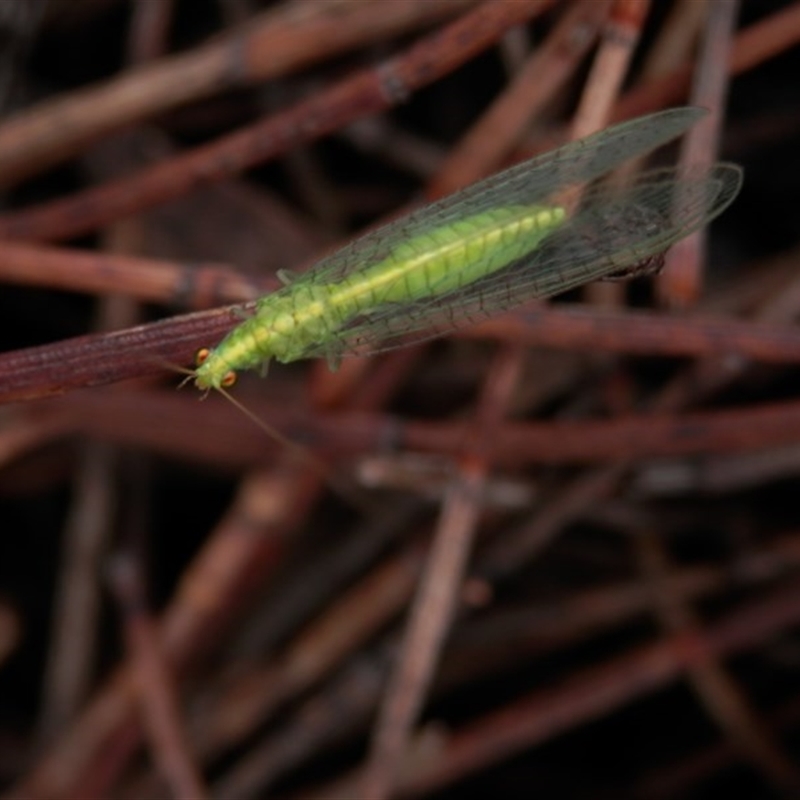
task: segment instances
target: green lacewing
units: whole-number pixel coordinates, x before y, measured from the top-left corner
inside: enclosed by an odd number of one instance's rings
[[[263,374],[271,358],[284,363],[304,358],[325,357],[333,369],[343,356],[381,351],[440,335],[536,299],[557,294],[596,279],[624,277],[657,270],[671,245],[715,218],[733,201],[741,186],[742,172],[738,166],[724,163],[688,171],[675,168],[646,171],[621,187],[603,178],[627,160],[639,157],[680,136],[706,113],[702,108],[681,107],[633,119],[526,161],[367,233],[298,276],[282,275],[283,288],[258,300],[252,315],[231,331],[214,349],[200,351],[193,377],[198,389],[229,387],[240,370],[261,368]],[[570,190],[586,186],[575,209],[568,209],[561,199]]]

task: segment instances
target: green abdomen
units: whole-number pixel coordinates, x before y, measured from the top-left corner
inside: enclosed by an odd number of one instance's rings
[[[430,231],[402,243],[384,260],[330,287],[330,304],[348,312],[345,316],[366,312],[386,303],[410,302],[451,293],[510,264],[536,248],[542,239],[560,225],[566,215],[562,208],[512,206],[494,209]]]
[[[411,238],[398,246],[382,261],[350,274],[337,283],[316,284],[300,281],[286,292],[264,298],[259,304],[257,315],[246,324],[247,336],[258,340],[258,358],[274,357],[283,362],[299,359],[312,347],[331,339],[351,319],[391,303],[410,303],[421,299],[449,294],[505,267],[535,249],[541,241],[562,223],[566,215],[562,208],[512,206],[487,211]]]

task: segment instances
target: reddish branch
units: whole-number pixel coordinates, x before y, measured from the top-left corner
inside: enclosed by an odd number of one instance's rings
[[[52,241],[74,237],[136,212],[181,196],[202,185],[240,174],[247,169],[339,129],[356,119],[383,111],[400,103],[419,89],[446,75],[493,43],[509,27],[527,20],[551,4],[553,0],[516,0],[512,2],[487,3],[441,31],[427,37],[404,54],[356,74],[283,112],[144,170],[129,178],[117,180],[68,198],[0,218],[0,238]]]

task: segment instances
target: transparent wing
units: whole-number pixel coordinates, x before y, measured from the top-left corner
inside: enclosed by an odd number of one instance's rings
[[[703,108],[682,107],[645,116],[613,126],[586,138],[570,143],[515,166],[366,234],[322,260],[308,272],[296,278],[292,285],[331,283],[380,263],[401,243],[413,241],[425,233],[481,212],[503,206],[544,204],[556,193],[572,185],[589,183],[627,160],[647,153],[679,136],[707,113]],[[424,248],[424,241],[418,239],[420,249]]]
[[[387,305],[351,320],[327,342],[309,349],[304,356],[336,357],[355,353],[376,352],[439,336],[456,328],[475,323],[536,298],[551,296],[624,269],[666,251],[672,244],[716,218],[733,200],[741,187],[742,171],[732,164],[718,164],[709,169],[686,174],[675,169],[648,171],[623,188],[601,183],[587,191],[577,212],[534,250],[507,267],[448,294],[407,303]]]

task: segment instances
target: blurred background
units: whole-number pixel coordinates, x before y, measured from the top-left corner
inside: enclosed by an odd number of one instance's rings
[[[0,766],[7,797],[459,797],[689,798],[710,796],[793,797],[800,795],[800,382],[800,102],[800,3],[785,0],[538,0],[0,0]],[[367,227],[612,122],[688,103],[712,110],[684,147],[667,147],[652,164],[727,161],[742,165],[746,179],[739,198],[708,230],[673,247],[661,276],[631,283],[602,283],[442,340],[344,362],[338,372],[311,360],[241,377],[233,395],[284,439],[277,442],[221,396],[178,386],[197,346],[215,344],[237,319],[218,307],[254,299],[277,286],[276,269],[302,270]]]

